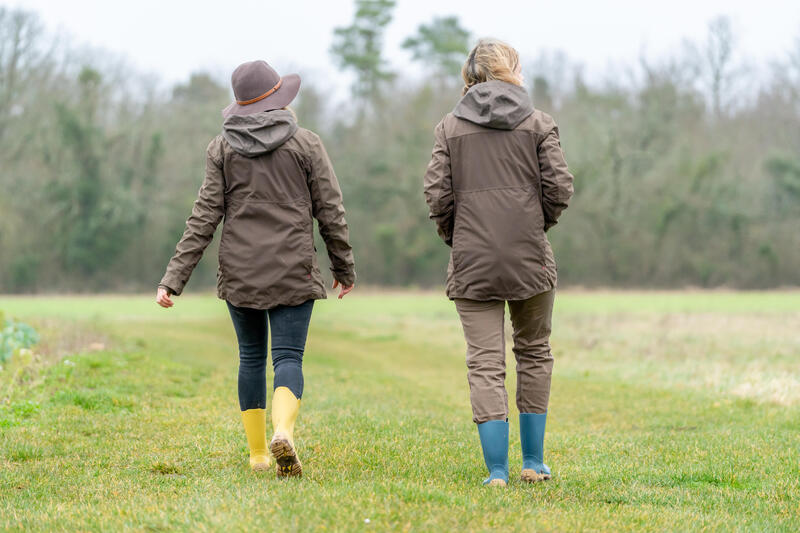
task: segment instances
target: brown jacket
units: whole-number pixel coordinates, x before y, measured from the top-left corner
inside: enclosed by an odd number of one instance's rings
[[[246,116],[232,116],[225,120],[222,134],[213,139],[207,149],[206,175],[185,230],[160,284],[176,294],[180,294],[223,217],[224,221],[219,250],[218,296],[237,306],[266,309],[281,305],[297,305],[309,299],[324,299],[326,294],[313,243],[313,218],[317,219],[330,259],[334,278],[344,285],[351,285],[355,282],[354,262],[340,189],[330,161],[319,137],[311,131],[298,127],[290,111],[278,110]]]
[[[440,235],[447,244],[452,247],[446,287],[448,297],[478,300],[524,300],[554,288],[558,281],[553,251],[544,232],[554,225],[573,194],[573,177],[568,171],[560,145],[557,126],[550,116],[533,108],[524,88],[500,81],[490,81],[473,86],[435,129],[435,146],[424,180],[425,197]]]

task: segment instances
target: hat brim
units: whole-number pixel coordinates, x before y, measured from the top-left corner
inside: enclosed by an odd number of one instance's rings
[[[221,111],[224,118],[234,115],[248,115],[268,111],[284,108],[291,103],[298,94],[301,83],[301,77],[297,74],[289,74],[281,78],[281,86],[273,93],[267,97],[251,104],[243,105],[234,102]]]

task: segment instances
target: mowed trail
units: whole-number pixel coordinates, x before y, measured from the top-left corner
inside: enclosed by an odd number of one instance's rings
[[[452,304],[439,294],[369,292],[317,303],[306,353],[306,387],[296,437],[305,472],[301,481],[250,474],[236,400],[236,352],[233,330],[223,303],[210,296],[184,296],[167,312],[156,307],[149,297],[0,298],[0,309],[39,326],[51,345],[39,360],[23,361],[0,372],[0,529],[21,530],[255,530],[547,530],[604,529],[671,530],[796,530],[800,525],[800,402],[796,386],[800,373],[800,293],[561,293],[557,299],[553,343],[556,362],[546,444],[546,460],[555,473],[552,482],[532,486],[518,483],[520,457],[515,418],[513,356],[509,350],[508,386],[511,400],[511,484],[505,492],[479,486],[484,474],[476,430],[471,422],[460,326]],[[73,345],[102,341],[104,349],[63,356],[53,338],[71,336]]]

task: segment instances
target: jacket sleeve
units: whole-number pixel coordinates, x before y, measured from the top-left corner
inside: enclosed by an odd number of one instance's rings
[[[444,131],[444,119],[436,127],[434,131],[435,141],[431,160],[427,168],[424,178],[424,192],[426,201],[429,208],[429,217],[435,221],[438,234],[448,246],[452,246],[454,222],[454,197],[452,187],[450,156]]]
[[[312,214],[318,221],[320,233],[325,243],[330,261],[332,274],[339,283],[346,286],[352,286],[355,282],[356,276],[354,266],[354,258],[352,248],[349,242],[349,229],[346,221],[342,195],[338,181],[327,153],[320,139],[314,135],[310,152],[310,166],[308,178],[308,182],[312,203]]]
[[[219,149],[219,143],[216,139],[211,142],[207,150],[206,167],[206,175],[195,202],[190,216],[187,220],[185,230],[167,267],[166,272],[159,285],[166,288],[174,294],[180,295],[193,270],[201,258],[205,249],[212,239],[215,231],[224,214],[224,179],[222,165],[222,155]]]
[[[548,132],[538,146],[538,155],[541,179],[542,204],[545,222],[545,232],[556,224],[562,211],[567,208],[568,203],[574,192],[572,175],[568,170],[559,139],[558,129],[556,125]]]

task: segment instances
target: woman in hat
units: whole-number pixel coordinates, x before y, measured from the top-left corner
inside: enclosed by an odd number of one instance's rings
[[[522,453],[522,480],[530,482],[550,479],[550,470],[543,462],[543,444],[553,362],[549,342],[557,269],[546,231],[555,225],[573,193],[573,177],[568,171],[560,145],[558,128],[550,116],[534,108],[523,85],[518,52],[505,43],[490,39],[480,41],[470,53],[461,71],[465,84],[460,102],[435,128],[435,144],[424,182],[426,199],[441,238],[452,248],[447,278],[447,295],[453,299],[461,320],[467,346],[466,359],[472,409],[489,475],[483,483],[502,487],[508,483],[509,424],[505,372],[504,310],[507,302],[513,328],[513,349],[517,364],[517,393]]]
[[[354,263],[340,188],[323,144],[315,133],[300,127],[288,106],[298,93],[301,78],[295,74],[282,77],[263,60],[241,64],[232,74],[232,87],[237,100],[223,110],[223,130],[207,147],[206,175],[182,237],[158,287],[156,302],[166,308],[173,306],[171,295],[180,295],[221,220],[225,217],[219,249],[218,296],[226,301],[239,343],[238,398],[250,453],[251,470],[266,471],[271,463],[266,444],[266,368],[268,332],[271,328],[271,352],[274,375],[272,407],[273,434],[268,449],[277,462],[277,476],[300,476],[303,472],[292,437],[303,391],[302,359],[314,300],[327,297],[316,256],[313,238],[314,217],[317,221],[330,258],[334,289],[341,285],[339,299],[351,291],[355,281]]]

